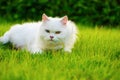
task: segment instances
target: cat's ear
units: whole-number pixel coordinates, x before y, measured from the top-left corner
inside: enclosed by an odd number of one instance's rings
[[[62,23],[62,24],[66,25],[68,21],[68,17],[66,16],[64,16],[61,21]]]
[[[45,14],[43,14],[42,17],[42,21],[44,22],[49,20],[47,15]]]

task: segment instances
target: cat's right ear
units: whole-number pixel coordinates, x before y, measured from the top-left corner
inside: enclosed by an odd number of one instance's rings
[[[49,20],[47,15],[45,14],[43,14],[42,17],[42,21],[44,22]]]
[[[64,16],[61,21],[64,25],[66,25],[68,21],[68,17],[66,16]]]

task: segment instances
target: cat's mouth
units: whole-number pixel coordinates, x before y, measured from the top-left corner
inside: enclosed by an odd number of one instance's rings
[[[49,39],[50,42],[57,42],[57,41],[53,39]]]
[[[51,41],[55,41],[52,39],[48,40]]]

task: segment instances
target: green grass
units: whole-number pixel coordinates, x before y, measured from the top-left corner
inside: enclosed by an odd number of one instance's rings
[[[70,54],[61,51],[55,52],[46,52],[42,54],[37,54],[33,55],[26,51],[18,50],[13,49],[9,44],[5,45],[0,44],[0,80],[120,80],[120,35],[120,31],[119,29],[115,29],[95,28],[84,28],[84,26],[78,25],[79,27],[80,32],[78,35],[78,39],[76,43],[72,53]],[[13,23],[11,23],[1,22],[0,27],[0,36],[4,34],[4,32],[8,30]]]

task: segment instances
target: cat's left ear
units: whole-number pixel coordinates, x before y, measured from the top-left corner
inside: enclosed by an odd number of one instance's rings
[[[64,16],[61,21],[62,23],[62,24],[66,25],[68,21],[68,17],[66,16]]]

